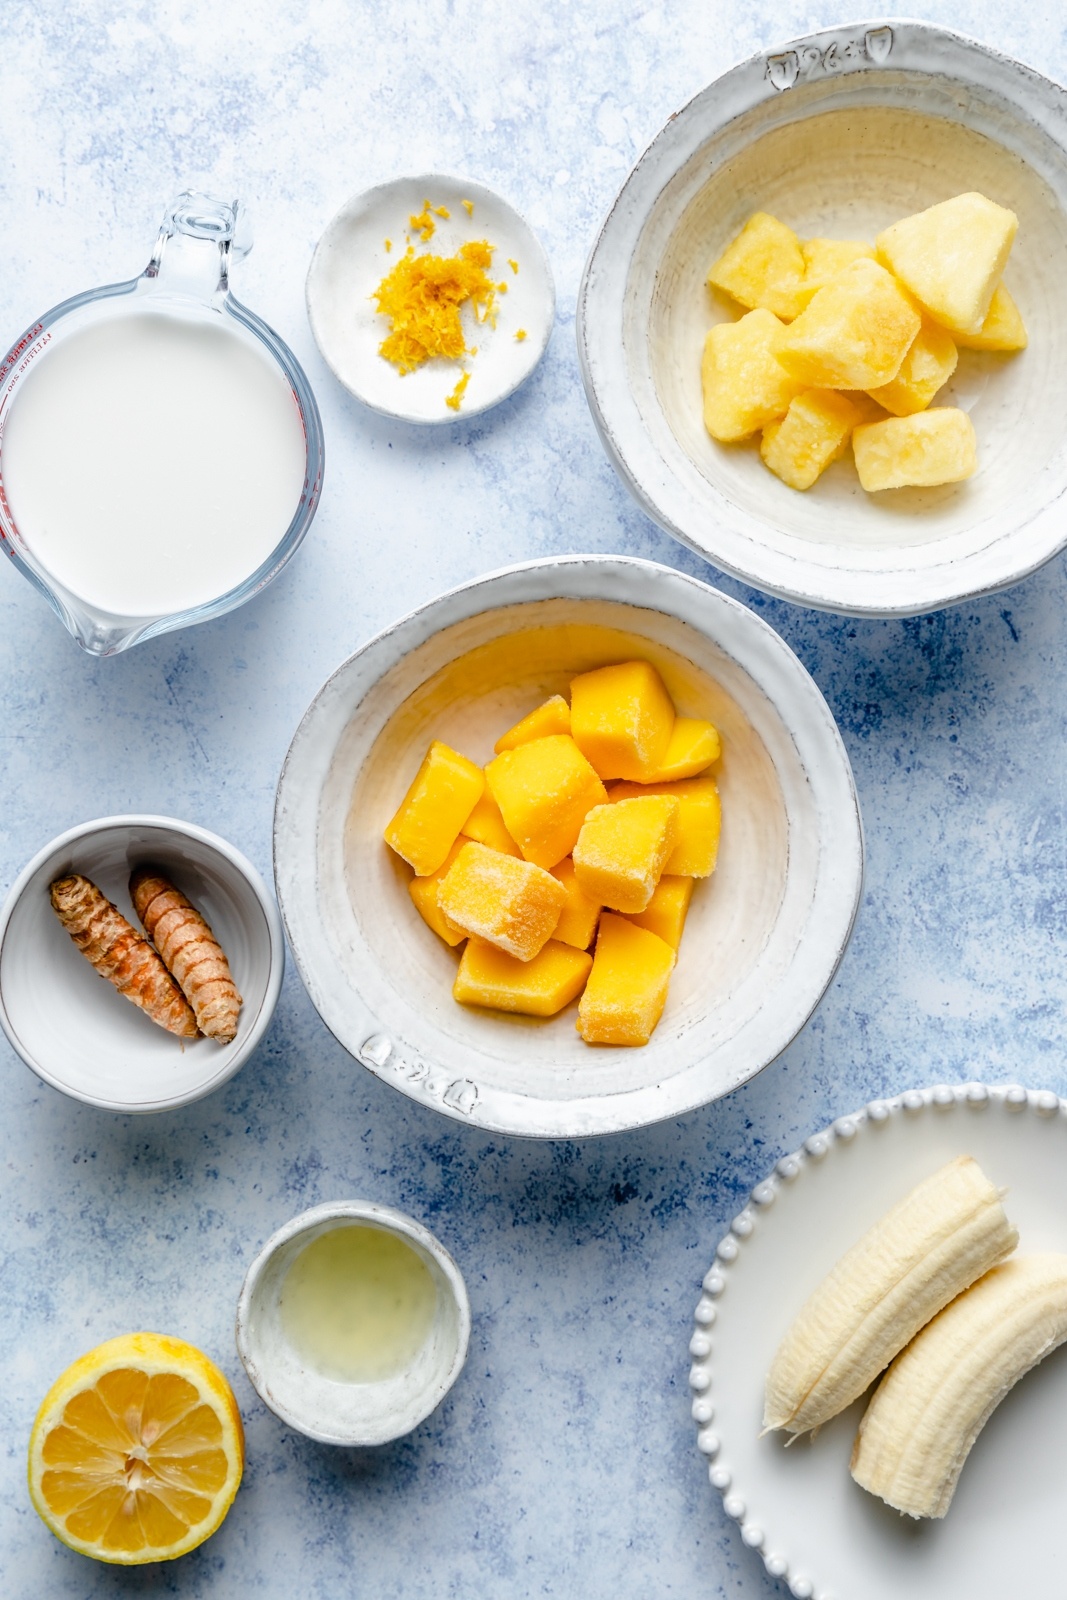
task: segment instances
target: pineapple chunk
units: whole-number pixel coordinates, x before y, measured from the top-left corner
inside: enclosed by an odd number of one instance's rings
[[[608,792],[608,801],[613,803],[646,795],[669,795],[677,799],[680,807],[677,824],[677,837],[673,851],[663,867],[664,875],[703,877],[711,875],[715,870],[721,827],[721,804],[717,786],[713,778],[705,776],[665,784],[653,785],[622,783],[613,785]]]
[[[874,248],[863,242],[814,238],[803,243],[802,248],[805,269],[801,295],[805,308],[814,294],[858,259],[875,259]]]
[[[887,411],[896,416],[906,416],[925,409],[938,391],[948,380],[955,370],[958,359],[957,347],[949,333],[928,318],[924,318],[920,330],[908,351],[895,378],[888,383],[868,391],[873,399]]]
[[[548,735],[522,744],[495,757],[486,768],[485,779],[491,794],[501,811],[505,827],[527,860],[549,870],[572,851],[588,811],[606,800],[606,791],[597,773],[569,735]]]
[[[384,831],[386,843],[413,867],[421,878],[434,873],[444,862],[464,824],[484,790],[485,777],[480,767],[439,741],[433,741],[400,807]]]
[[[905,417],[893,417],[857,428],[853,436],[856,465],[862,487],[869,492],[911,486],[929,487],[961,481],[971,476],[976,469],[976,446],[973,426],[967,413],[956,408],[934,408]]]
[[[591,972],[579,1005],[577,1029],[585,1042],[638,1047],[647,1043],[662,1014],[676,957],[670,945],[655,934],[628,921],[625,917],[604,913],[601,923]]]
[[[654,933],[677,951],[679,947],[695,881],[692,877],[663,875],[660,880],[648,905],[643,912],[630,915],[627,920]]]
[[[1014,301],[1001,281],[994,291],[989,310],[978,333],[956,334],[956,342],[959,347],[979,350],[1010,351],[1027,348],[1028,338],[1022,317]]]
[[[648,661],[638,660],[601,667],[576,677],[571,684],[572,737],[601,778],[625,778],[640,782],[647,781],[666,755],[675,721],[674,704],[657,670]]]
[[[551,869],[553,875],[563,886],[567,897],[553,936],[555,940],[582,950],[588,949],[596,930],[602,908],[600,902],[589,898],[578,884],[572,859],[568,857]]]
[[[777,339],[774,351],[782,366],[799,381],[799,387],[869,389],[893,379],[920,327],[920,316],[892,275],[876,262],[861,257],[815,294],[807,308]]]
[[[543,1017],[555,1015],[581,993],[592,965],[592,958],[585,953],[551,939],[529,962],[522,962],[489,944],[471,939],[463,953],[453,988],[454,998],[461,1003],[510,1012]]]
[[[804,259],[799,240],[793,231],[769,214],[757,211],[708,272],[708,287],[724,291],[749,309],[765,308],[787,322],[802,310],[801,283],[804,273]]]
[[[676,843],[680,807],[676,797],[665,795],[645,795],[594,808],[586,819],[574,849],[573,862],[578,885],[589,898],[616,911],[634,913],[645,910]]]
[[[506,828],[499,807],[487,789],[481,796],[463,826],[460,837],[476,841],[506,855],[519,856],[521,852]]]
[[[433,874],[423,877],[415,877],[409,883],[409,893],[418,911],[432,931],[451,947],[458,945],[466,938],[466,932],[447,921],[438,903],[438,886],[466,842],[462,835],[456,841],[442,866]]]
[[[782,420],[768,425],[763,432],[760,453],[767,467],[792,488],[803,491],[810,488],[828,465],[845,453],[854,428],[865,419],[849,395],[826,389],[812,389],[796,397]]]
[[[648,782],[668,782],[698,775],[717,760],[721,753],[721,743],[718,731],[712,723],[701,719],[676,717],[666,752],[659,766],[649,777]]]
[[[754,309],[735,323],[722,323],[711,328],[706,336],[702,364],[702,381],[705,425],[710,435],[721,442],[738,442],[784,414],[792,398],[808,385],[791,376],[777,360],[777,345],[786,328],[768,309]]]
[[[570,709],[565,699],[557,694],[523,718],[496,741],[494,751],[499,754],[537,738],[558,734],[570,734]]]
[[[877,254],[938,322],[952,333],[975,334],[981,330],[1019,225],[1016,214],[976,192],[964,193],[896,223],[876,238]]]
[[[533,959],[552,935],[567,897],[564,888],[550,873],[528,861],[504,855],[474,841],[465,844],[438,885],[438,905],[448,923],[503,950],[523,962]]]

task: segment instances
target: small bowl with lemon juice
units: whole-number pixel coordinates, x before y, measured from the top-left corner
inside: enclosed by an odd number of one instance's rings
[[[378,1445],[408,1433],[432,1413],[454,1383],[466,1359],[470,1330],[470,1307],[464,1280],[451,1256],[426,1228],[402,1212],[364,1200],[327,1203],[300,1214],[268,1240],[248,1270],[237,1307],[236,1346],[254,1388],[279,1419],[319,1442],[350,1446]]]

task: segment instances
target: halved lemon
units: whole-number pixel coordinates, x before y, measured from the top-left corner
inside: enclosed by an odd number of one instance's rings
[[[51,1531],[69,1547],[102,1561],[131,1565],[174,1558],[198,1546],[218,1528],[234,1499],[244,1468],[244,1436],[237,1404],[227,1379],[206,1355],[182,1340],[145,1332],[120,1336],[96,1347],[70,1366],[51,1387],[39,1410],[30,1436],[28,1474],[32,1503]]]

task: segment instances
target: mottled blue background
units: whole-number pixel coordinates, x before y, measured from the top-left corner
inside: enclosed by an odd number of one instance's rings
[[[0,569],[3,789],[0,891],[55,833],[90,816],[140,809],[183,816],[228,836],[269,874],[272,797],[281,758],[304,707],[330,668],[379,627],[450,584],[522,557],[579,550],[629,551],[684,568],[753,604],[796,648],[831,702],[855,767],[869,845],[867,888],[853,946],[813,1023],[755,1083],[706,1111],[643,1133],[583,1145],[510,1143],[446,1121],[378,1084],[331,1041],[290,970],[274,1025],[257,1055],[223,1091],[186,1111],[136,1121],[97,1112],[41,1086],[3,1046],[0,1277],[0,1571],[3,1595],[85,1600],[145,1593],[193,1597],[527,1597],[773,1596],[780,1593],[724,1517],[694,1448],[685,1379],[691,1314],[714,1241],[754,1180],[809,1131],[874,1094],[928,1081],[1009,1077],[1067,1092],[1062,1050],[1067,856],[1063,767],[1065,567],[1062,558],[1006,596],[913,621],[854,623],[772,603],[719,576],[658,532],[634,508],[603,457],[580,390],[573,338],[575,290],[597,224],[633,161],[671,112],[736,59],[841,17],[794,3],[428,0],[209,3],[205,0],[5,0],[0,27],[0,338],[66,295],[142,268],[168,195],[191,181],[253,203],[258,239],[234,286],[295,348],[319,394],[329,464],[320,514],[298,559],[266,594],[234,615],[101,662],[83,657],[11,566]],[[303,313],[303,280],[317,235],[348,194],[393,175],[430,169],[467,173],[509,195],[543,237],[559,285],[559,321],[544,364],[514,400],[475,422],[420,432],[375,419],[344,394],[318,358]],[[440,1412],[406,1441],[364,1454],[319,1447],[277,1424],[248,1386],[233,1350],[232,1314],[245,1267],[267,1234],[305,1205],[352,1193],[402,1206],[426,1221],[456,1255],[470,1285],[475,1325],[468,1367]],[[222,1531],[172,1567],[108,1570],[67,1551],[46,1532],[25,1497],[23,1451],[35,1408],[54,1375],[92,1343],[143,1325],[182,1334],[215,1355],[233,1380],[249,1431],[248,1477]],[[941,3],[924,10],[1063,78],[1067,55],[1059,7]]]

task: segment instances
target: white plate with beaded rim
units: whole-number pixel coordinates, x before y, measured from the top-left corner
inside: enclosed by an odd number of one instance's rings
[[[1007,1396],[981,1433],[966,1464],[945,1520],[913,1522],[854,1484],[849,1472],[850,1450],[867,1397],[788,1450],[782,1433],[760,1438],[764,1379],[780,1340],[809,1294],[849,1246],[914,1184],[960,1153],[973,1155],[993,1182],[1006,1189],[1005,1209],[1020,1231],[1020,1252],[1067,1249],[1067,1102],[1050,1091],[974,1083],[914,1090],[870,1105],[809,1138],[761,1181],[717,1248],[695,1315],[690,1383],[697,1442],[728,1515],[740,1524],[741,1539],[800,1600],[1002,1600],[1003,1595],[1061,1593],[1067,1545],[1063,1514],[1067,1485],[1062,1423],[1067,1414],[1067,1347],[1051,1355]]]

